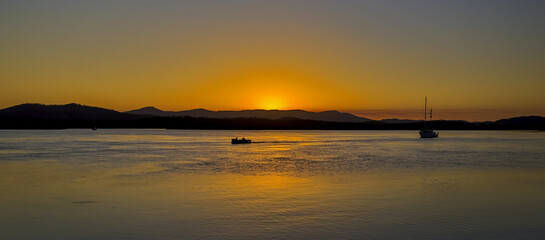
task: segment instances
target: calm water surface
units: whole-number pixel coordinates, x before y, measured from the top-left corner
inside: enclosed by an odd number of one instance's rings
[[[0,239],[190,239],[194,238],[233,239],[277,238],[312,239],[545,239],[545,132],[525,131],[441,131],[439,139],[418,139],[418,131],[208,131],[186,130],[113,130],[101,129],[97,131],[85,130],[52,130],[0,131]],[[256,142],[248,145],[231,145],[230,137],[245,136]]]

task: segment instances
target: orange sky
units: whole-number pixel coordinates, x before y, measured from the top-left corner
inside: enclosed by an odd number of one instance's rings
[[[237,1],[201,1],[191,3],[130,1],[56,1],[46,3],[42,1],[4,1],[0,5],[0,108],[30,102],[61,104],[73,102],[125,111],[151,105],[166,110],[180,110],[203,108],[214,110],[269,109],[340,110],[375,119],[395,117],[402,118],[418,118],[424,96],[428,96],[438,119],[492,120],[519,115],[545,115],[545,46],[545,4],[534,1],[501,2],[495,1],[464,2],[408,1]]]

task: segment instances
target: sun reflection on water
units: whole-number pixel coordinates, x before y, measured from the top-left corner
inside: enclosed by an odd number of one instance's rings
[[[257,131],[235,132],[256,140],[255,144],[236,146],[227,142],[234,131],[181,131],[143,132],[129,135],[125,141],[121,130],[103,130],[105,137],[89,137],[87,132],[70,132],[50,138],[40,135],[37,142],[4,141],[0,164],[0,238],[13,239],[23,235],[29,238],[85,238],[104,239],[114,235],[121,239],[184,238],[246,239],[259,237],[276,238],[333,238],[341,236],[348,238],[361,239],[383,236],[387,238],[434,239],[447,235],[459,238],[470,238],[476,235],[491,238],[527,233],[530,238],[539,238],[544,217],[545,179],[541,165],[544,154],[540,135],[518,133],[514,142],[505,137],[483,139],[475,137],[459,139],[462,135],[433,142],[419,141],[410,133],[322,131]],[[495,148],[510,143],[513,149]],[[467,148],[480,142],[479,147]]]

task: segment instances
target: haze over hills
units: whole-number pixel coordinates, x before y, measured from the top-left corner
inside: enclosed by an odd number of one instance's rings
[[[182,111],[163,111],[154,107],[144,107],[144,108],[128,111],[124,113],[170,117],[174,116],[179,117],[193,117],[216,118],[263,118],[270,119],[293,118],[322,121],[341,122],[362,122],[371,121],[371,119],[356,116],[352,114],[335,111],[312,112],[301,110],[264,110],[260,109],[254,110],[228,111],[212,111],[204,109],[197,109]]]

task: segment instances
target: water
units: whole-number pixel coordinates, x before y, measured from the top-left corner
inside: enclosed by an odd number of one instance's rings
[[[187,130],[115,130],[101,129],[97,131],[86,130],[0,131],[0,239],[191,239],[195,238],[228,239],[282,238],[305,239],[545,239],[545,132],[525,131],[441,131],[439,139],[418,139],[418,131],[209,131]],[[235,136],[251,138],[255,143],[247,145],[231,145],[229,139]]]

